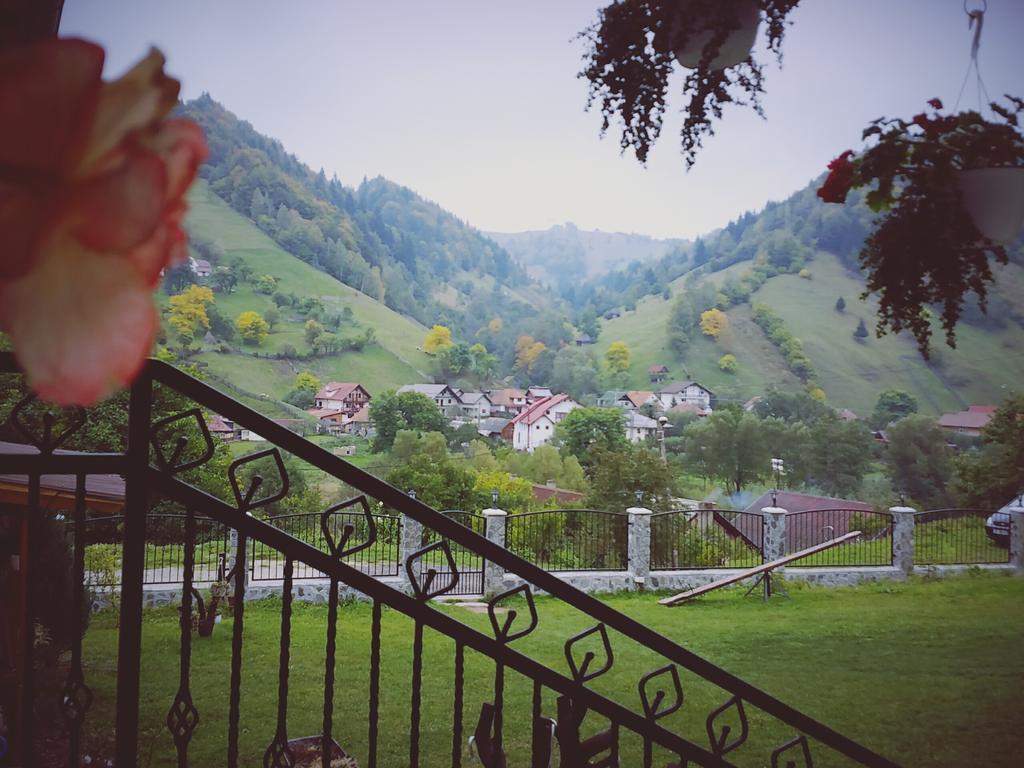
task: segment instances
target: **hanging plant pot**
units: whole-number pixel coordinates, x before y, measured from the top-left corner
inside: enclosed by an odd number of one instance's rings
[[[288,740],[288,744],[293,756],[295,768],[327,768],[322,761],[322,737],[318,735]],[[331,747],[330,768],[358,768],[357,762],[332,738]]]
[[[756,40],[760,24],[760,8],[756,0],[736,0],[735,11],[740,27],[730,32],[709,65],[710,70],[720,70],[739,64],[748,58]],[[690,2],[682,2],[679,6],[672,24],[671,34],[674,39],[685,26],[694,31],[689,34],[685,44],[674,50],[677,61],[686,68],[694,69],[699,66],[706,46],[712,39],[713,32],[706,28],[711,20],[702,13],[698,16],[691,13],[694,4]]]
[[[959,187],[964,208],[980,233],[995,243],[1008,244],[1015,240],[1024,225],[1024,167],[997,167],[962,171],[959,174]]]

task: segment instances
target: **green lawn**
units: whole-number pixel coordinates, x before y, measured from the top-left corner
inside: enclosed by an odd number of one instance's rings
[[[743,599],[741,590],[724,591],[677,609],[659,607],[653,594],[607,597],[614,607],[900,763],[917,766],[1017,766],[1024,743],[1024,660],[1019,651],[1024,629],[1024,579],[988,574],[828,590],[789,584],[790,600]],[[272,736],[277,696],[278,602],[247,606],[242,695],[242,764],[258,764]],[[148,611],[144,627],[140,748],[148,766],[173,766],[173,746],[163,721],[178,682],[178,629],[174,610]],[[335,737],[365,765],[370,607],[349,603],[340,610],[335,721]],[[192,745],[191,765],[223,765],[232,621],[226,618],[212,638],[194,640],[192,692],[201,720]],[[381,766],[407,765],[412,626],[404,616],[385,609],[382,636]],[[299,605],[292,623],[288,735],[296,737],[320,732],[326,608]],[[449,765],[453,665],[451,641],[428,631],[425,635],[423,765]],[[539,599],[539,629],[515,647],[562,671],[565,667],[563,640],[590,624],[576,609],[548,599]],[[112,716],[116,635],[109,616],[96,616],[85,640],[86,679],[96,693],[92,719]],[[615,667],[593,685],[631,706],[637,706],[636,680],[658,666],[658,659],[614,634]],[[530,684],[509,673],[506,689],[505,734],[513,765],[522,763],[529,739]],[[685,707],[668,724],[704,744],[703,719],[728,697],[684,671]],[[752,710],[750,743],[735,756],[739,765],[766,766],[769,749],[790,734],[772,720]],[[474,653],[466,653],[466,734],[472,731],[481,701],[490,700],[494,666]],[[472,626],[486,630],[487,617],[457,607],[436,606]],[[627,739],[623,765],[639,765],[636,740]],[[848,764],[817,748],[814,764],[828,766]],[[553,713],[553,698],[545,696],[544,712]]]

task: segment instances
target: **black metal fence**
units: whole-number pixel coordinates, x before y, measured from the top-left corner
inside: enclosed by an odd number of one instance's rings
[[[822,544],[853,531],[861,531],[861,535],[847,542],[803,558],[790,564],[791,567],[835,566],[846,567],[875,566],[887,566],[892,564],[893,528],[892,518],[889,513],[855,509],[835,508],[802,511],[785,515],[785,547],[784,554],[789,555],[816,545]]]
[[[520,557],[548,571],[610,570],[626,570],[628,563],[628,514],[584,509],[579,510],[550,510],[509,515],[506,519],[506,547]]]
[[[328,531],[336,542],[346,538],[346,548],[356,549],[361,544],[369,544],[344,557],[344,563],[372,576],[395,576],[399,574],[400,552],[401,520],[399,515],[373,513],[368,516],[358,511],[339,511],[331,514],[327,521]],[[320,514],[300,513],[269,518],[268,522],[281,531],[324,552],[329,551],[328,541],[322,526]],[[285,556],[274,548],[254,541],[250,556],[250,574],[253,581],[282,580],[284,574]],[[325,575],[306,563],[296,563],[293,570],[293,578],[321,578]],[[370,519],[376,531],[371,537]]]
[[[657,570],[752,567],[763,563],[763,520],[761,514],[727,510],[674,510],[651,514],[650,533],[650,568]]]
[[[482,595],[484,591],[483,573],[484,565],[483,557],[477,552],[453,542],[449,542],[447,550],[436,548],[429,551],[418,563],[419,569],[418,575],[422,578],[431,568],[435,571],[437,588],[447,588],[447,594],[464,596],[469,595]],[[486,521],[483,515],[464,510],[444,510],[439,513],[484,537],[486,529]],[[421,544],[424,548],[440,543],[443,537],[434,529],[424,527]]]
[[[1009,562],[1009,515],[990,510],[959,508],[923,511],[914,514],[914,563],[923,565],[942,564],[997,564]],[[988,518],[994,518],[991,526],[987,526]]]
[[[151,513],[146,516],[146,540],[144,559],[143,583],[149,585],[175,584],[181,582],[185,558],[185,515]],[[84,555],[85,577],[89,585],[99,587],[117,587],[121,585],[121,556],[124,540],[124,516],[88,517],[84,527]],[[195,521],[194,581],[198,583],[212,582],[222,577],[229,566],[230,528],[215,520],[199,516]],[[73,540],[76,528],[70,521],[67,525],[68,536]]]

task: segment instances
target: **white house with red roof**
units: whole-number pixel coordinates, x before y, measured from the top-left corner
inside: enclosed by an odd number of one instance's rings
[[[551,440],[554,434],[555,427],[569,412],[581,406],[565,394],[559,394],[536,401],[512,419],[502,431],[502,437],[512,444],[513,449],[530,452]]]
[[[371,396],[360,384],[347,382],[328,382],[318,391],[314,397],[315,410],[324,411],[340,411],[349,416],[353,415],[369,403]]]

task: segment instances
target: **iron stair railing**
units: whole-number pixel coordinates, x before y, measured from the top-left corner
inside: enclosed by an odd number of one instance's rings
[[[793,728],[798,734],[771,754],[771,764],[798,765],[788,756],[798,752],[804,765],[811,765],[810,739],[867,766],[894,766],[891,761],[528,562],[446,516],[177,369],[151,360],[131,388],[127,453],[84,456],[57,456],[44,444],[39,455],[0,456],[1,471],[27,474],[35,491],[29,506],[38,507],[38,478],[43,474],[122,473],[126,478],[126,504],[118,661],[116,741],[118,766],[136,765],[141,661],[142,583],[147,499],[155,492],[239,531],[238,559],[244,565],[247,540],[258,541],[286,555],[280,664],[278,731],[263,760],[266,766],[293,765],[285,735],[287,715],[287,675],[293,563],[305,562],[331,579],[325,688],[323,751],[327,755],[333,697],[333,647],[339,582],[370,596],[374,605],[374,642],[371,655],[371,683],[379,678],[380,607],[386,605],[415,620],[410,766],[418,765],[419,718],[423,627],[456,640],[456,706],[460,707],[464,648],[469,648],[495,660],[495,702],[481,715],[474,741],[486,768],[503,768],[501,690],[505,666],[534,681],[533,766],[546,765],[551,756],[542,736],[552,723],[540,715],[542,688],[558,692],[561,726],[556,729],[562,767],[618,765],[618,729],[632,730],[644,739],[644,766],[651,766],[651,747],[656,744],[680,758],[680,764],[729,765],[726,756],[747,741],[746,707],[755,707]],[[443,540],[413,555],[405,565],[415,592],[410,596],[341,561],[337,547],[326,553],[248,514],[257,503],[255,486],[243,490],[235,483],[235,507],[186,483],[174,476],[195,462],[180,461],[184,446],[179,444],[167,457],[154,438],[163,424],[151,425],[154,383],[169,387],[200,405],[258,433],[276,447],[267,453],[279,462],[281,449],[434,530]],[[498,621],[494,608],[506,595],[490,600],[492,638],[430,607],[432,572],[418,575],[411,562],[434,549],[451,559],[448,541],[461,545],[588,615],[596,626],[567,642],[568,677],[511,648],[509,643],[537,626],[530,586],[518,588],[527,600],[533,623],[524,633]],[[682,704],[677,665],[725,690],[731,698],[707,717],[707,748],[662,727],[658,721],[678,708],[662,689],[648,696],[647,684],[664,678],[672,682]],[[639,681],[642,714],[595,692],[585,684],[607,670],[613,659],[608,628],[661,655],[667,664]],[[183,578],[182,685],[167,721],[179,750],[179,765],[187,765],[187,744],[198,718],[188,694],[187,660],[191,649],[184,622],[191,611],[191,556]],[[233,575],[236,591],[227,764],[237,766],[240,671],[244,626],[245,568],[236,567]],[[594,671],[592,653],[577,663],[571,647],[584,636],[598,634],[606,650],[607,665]],[[588,710],[606,716],[612,724],[599,740],[581,738],[577,725]],[[740,735],[715,725],[716,717],[730,709],[740,717]],[[457,745],[462,731],[461,714],[453,723],[453,765],[459,765]],[[0,353],[0,372],[17,373],[12,356]],[[31,743],[31,718],[23,719],[23,744]],[[371,745],[376,743],[375,722],[371,722]],[[212,442],[203,425],[203,433],[212,454]],[[371,718],[377,716],[371,690]],[[280,495],[288,491],[285,472]],[[157,462],[151,465],[151,443]]]

